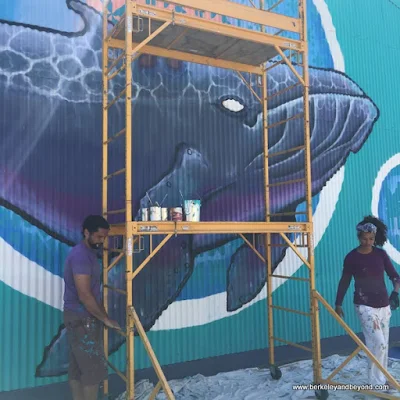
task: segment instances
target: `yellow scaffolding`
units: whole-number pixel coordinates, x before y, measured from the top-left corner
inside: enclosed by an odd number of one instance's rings
[[[391,383],[400,390],[399,385],[316,290],[313,242],[309,108],[309,87],[306,0],[298,0],[298,16],[292,17],[273,12],[285,0],[280,0],[267,9],[264,0],[260,0],[259,8],[250,0],[251,6],[242,5],[226,0],[168,0],[172,7],[162,8],[147,4],[143,1],[125,0],[125,12],[113,29],[108,29],[109,13],[108,6],[109,0],[104,0],[103,17],[103,162],[102,212],[104,217],[119,214],[125,216],[124,222],[112,225],[110,237],[123,237],[123,249],[112,249],[107,239],[103,256],[104,308],[108,310],[108,290],[116,290],[126,295],[126,331],[118,333],[126,338],[126,375],[108,361],[110,367],[127,383],[127,399],[134,400],[135,378],[134,329],[138,333],[149,356],[159,381],[149,399],[154,399],[162,388],[168,399],[175,399],[133,305],[132,294],[132,281],[173,235],[214,234],[238,234],[267,266],[267,288],[269,355],[271,376],[275,379],[281,378],[281,371],[275,363],[274,348],[275,341],[295,346],[312,352],[314,384],[341,385],[331,379],[361,350],[377,365]],[[263,114],[264,164],[264,181],[266,217],[265,222],[231,222],[227,221],[205,222],[136,222],[132,217],[132,63],[141,53],[222,68],[235,70],[262,105]],[[319,306],[320,302],[358,344],[357,349],[328,378],[322,378],[319,320]],[[282,64],[286,65],[298,80],[296,84],[273,95],[281,95],[298,85],[303,88],[303,109],[302,113],[268,126],[268,112],[267,79],[268,71]],[[301,181],[304,185],[306,203],[305,222],[288,223],[271,221],[270,202],[270,188],[277,185],[290,185]],[[312,349],[274,336],[273,309],[305,315],[311,318]],[[310,285],[310,313],[273,305],[272,290],[272,278],[306,281]],[[309,278],[298,278],[273,274],[271,259],[271,234],[279,234],[285,244],[292,249],[303,262],[309,274]],[[269,157],[300,151],[304,151],[305,175],[304,179],[275,183],[269,183]],[[304,122],[304,144],[282,152],[270,154],[268,150],[269,129],[296,118],[302,118]],[[125,208],[118,210],[108,210],[108,180],[125,173]],[[109,171],[108,151],[113,141],[125,135],[125,168],[114,172]],[[121,99],[125,96],[125,128],[110,137],[108,125],[108,110]],[[141,238],[146,236],[152,239],[153,235],[161,235],[165,237],[154,250],[151,244],[149,256],[134,270],[133,266],[134,246],[141,243]],[[108,273],[125,257],[126,266],[126,290],[118,289],[108,285]],[[227,24],[218,19],[204,19],[199,11],[244,21],[260,28],[256,30]],[[121,72],[125,72],[125,88],[113,100],[109,101],[109,82]],[[266,259],[247,238],[243,234],[261,234],[265,236]],[[256,76],[261,87],[262,99],[242,73]],[[325,388],[319,387],[314,391],[317,398],[326,399],[329,393]],[[108,330],[104,329],[104,349],[108,360]],[[287,236],[294,233],[302,240],[300,244],[293,243]],[[110,264],[109,251],[119,251],[119,256]],[[192,11],[182,14],[173,11],[176,5]],[[221,37],[223,43],[218,50],[210,48],[210,43],[221,43]],[[119,57],[110,58],[110,50],[120,51]],[[379,393],[380,398],[395,399],[391,394]],[[108,379],[104,383],[104,393],[108,396]],[[307,258],[301,254],[300,247],[307,249]],[[377,392],[360,390],[368,394],[378,394]]]

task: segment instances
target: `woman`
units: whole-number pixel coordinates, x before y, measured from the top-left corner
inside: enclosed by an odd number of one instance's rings
[[[338,316],[344,317],[342,303],[353,276],[355,280],[354,304],[356,312],[359,318],[367,347],[386,370],[387,368],[389,340],[389,330],[391,311],[399,308],[399,299],[400,277],[394,268],[386,252],[375,246],[383,246],[387,239],[387,227],[383,222],[372,216],[367,216],[356,227],[359,242],[359,246],[348,253],[345,258],[342,276],[339,283],[335,305]],[[385,376],[374,363],[369,360],[368,378],[371,385],[387,384]],[[385,272],[393,282],[394,288],[389,298],[384,279]]]

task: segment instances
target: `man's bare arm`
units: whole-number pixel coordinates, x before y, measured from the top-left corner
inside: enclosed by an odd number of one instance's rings
[[[90,279],[90,275],[76,274],[74,277],[75,284],[78,293],[79,299],[83,304],[86,308],[88,312],[101,321],[104,322],[108,319],[108,317],[104,310],[102,306],[98,304],[91,291]]]
[[[107,326],[114,329],[121,329],[118,323],[110,319],[105,311],[103,306],[98,304],[91,291],[90,284],[90,276],[83,274],[75,274],[74,277],[75,285],[77,289],[79,298],[86,308],[88,312],[101,321]]]

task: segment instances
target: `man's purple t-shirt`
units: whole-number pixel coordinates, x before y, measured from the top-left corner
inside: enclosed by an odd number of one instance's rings
[[[343,300],[353,276],[355,280],[355,289],[353,303],[359,305],[365,305],[377,308],[385,307],[389,305],[389,298],[386,286],[384,280],[385,272],[393,282],[400,282],[400,277],[393,266],[391,261],[387,254],[384,250],[374,247],[371,253],[367,254],[363,254],[354,249],[345,257],[343,271],[343,279],[339,285],[335,305],[342,305]]]
[[[90,275],[91,279],[91,292],[99,304],[101,301],[101,294],[100,285],[101,269],[94,250],[92,250],[86,246],[84,242],[82,242],[73,247],[65,262],[64,275],[65,288],[64,295],[64,310],[72,311],[84,316],[90,316],[90,313],[86,309],[79,299],[78,293],[74,281],[74,275],[79,274]]]

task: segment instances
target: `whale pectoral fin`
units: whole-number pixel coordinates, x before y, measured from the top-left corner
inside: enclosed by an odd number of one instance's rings
[[[192,274],[194,262],[192,252],[192,235],[180,235],[170,238],[135,277],[132,282],[133,304],[140,321],[146,331],[150,330],[162,313],[178,296]],[[126,296],[114,290],[110,290],[108,296],[108,309],[110,317],[118,322],[122,329],[126,329]],[[126,280],[125,276],[126,267],[125,262],[121,261],[110,271],[108,283],[115,288],[126,290]],[[150,237],[143,237],[143,250],[134,254],[134,271],[138,270],[150,254]],[[126,340],[112,329],[109,333],[109,354],[115,353]],[[154,235],[152,241],[153,251],[161,242],[165,236],[159,235]],[[139,334],[135,329],[135,335]]]
[[[174,301],[181,291],[192,274],[194,262],[192,252],[191,235],[179,235],[176,237],[171,237],[167,243],[152,257],[150,262],[140,271],[133,281],[133,303],[140,320],[143,326],[146,331],[150,329],[162,313]],[[149,244],[147,239],[143,253],[140,257],[143,258],[149,256]],[[156,235],[153,238],[153,249],[156,248],[163,238]],[[137,268],[139,264],[134,265]]]
[[[68,351],[67,335],[65,326],[61,325],[57,334],[52,340],[48,346],[44,350],[43,357],[41,363],[37,366],[36,370],[35,377],[52,377],[59,376],[63,375],[67,373],[69,364]]]
[[[267,273],[267,264],[256,254],[254,250],[245,243],[245,244],[238,249],[232,257],[230,265],[227,272],[227,311],[235,311],[255,298],[261,291],[266,283]],[[283,259],[286,253],[287,247],[282,237],[275,233],[271,235],[271,252],[272,270],[274,270]],[[265,239],[265,235],[256,235],[255,248],[266,262]],[[252,243],[251,237],[246,238]]]
[[[240,308],[245,304],[255,298],[258,293],[262,290],[266,280],[266,265],[259,258],[253,250],[245,244],[237,250],[233,256],[227,272],[227,310],[232,312]]]

